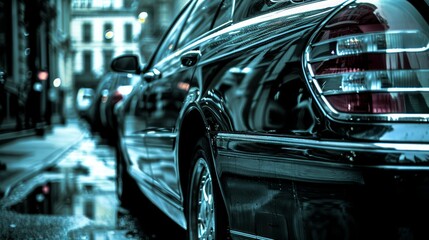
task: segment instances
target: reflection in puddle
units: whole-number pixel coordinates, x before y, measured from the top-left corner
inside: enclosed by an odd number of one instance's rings
[[[114,239],[166,239],[157,234],[144,234],[140,220],[130,215],[127,210],[120,208],[115,191],[115,157],[114,150],[106,146],[94,144],[92,139],[88,139],[64,155],[63,159],[59,162],[57,166],[15,188],[11,194],[0,202],[0,239]]]
[[[1,219],[0,222],[0,239],[65,239],[68,231],[86,226],[90,224],[90,220],[86,218],[80,217],[51,216],[41,215],[18,214],[12,211],[0,210]]]

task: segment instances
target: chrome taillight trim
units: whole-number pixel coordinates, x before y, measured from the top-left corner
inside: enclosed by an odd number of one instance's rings
[[[356,34],[334,38],[316,43],[312,43],[311,46],[315,48],[331,44],[335,44],[335,49],[333,49],[336,55],[329,55],[311,59],[311,62],[316,62],[333,59],[339,56],[352,56],[357,53],[361,54],[366,53],[393,53],[416,52],[424,52],[429,50],[429,37],[420,31],[418,30],[397,30],[393,31],[375,32],[363,34]],[[392,41],[394,46],[378,46],[374,45],[377,41],[378,38]],[[351,47],[346,48],[347,44],[344,44],[348,41],[356,41],[356,45],[362,45],[366,49],[354,48],[352,44],[348,45]],[[405,39],[410,40],[406,43]]]
[[[380,114],[376,113],[366,114],[346,113],[337,111],[327,100],[320,85],[315,77],[311,64],[321,60],[311,59],[311,51],[313,47],[318,46],[331,42],[335,42],[339,39],[335,39],[318,43],[313,43],[318,34],[335,15],[351,4],[357,2],[354,0],[347,2],[340,6],[337,10],[332,12],[328,18],[323,21],[310,38],[302,58],[302,64],[309,87],[317,105],[325,112],[328,117],[331,117],[337,120],[348,121],[357,121],[368,122],[373,121],[382,122],[429,122],[429,113],[418,114],[402,113],[397,114],[397,113]],[[428,92],[429,88],[391,88],[389,89],[382,90],[382,92],[395,92],[399,91],[404,92],[410,92],[414,91],[421,92]],[[395,52],[422,52],[429,51],[429,44],[423,48],[406,50],[402,49]],[[345,55],[333,57],[334,58],[342,57]],[[384,51],[384,53],[391,53],[388,51]],[[323,60],[327,60],[324,57]]]

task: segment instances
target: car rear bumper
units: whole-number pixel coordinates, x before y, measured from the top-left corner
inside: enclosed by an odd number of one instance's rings
[[[396,238],[402,231],[411,236],[420,237],[429,235],[423,228],[429,221],[418,222],[414,216],[429,214],[429,208],[426,203],[429,199],[429,144],[383,143],[363,143],[263,136],[221,133],[216,136],[217,147],[214,152],[216,169],[230,217],[231,231],[239,239],[249,233],[258,233],[252,237],[272,239],[303,238],[316,235],[327,234],[329,239],[335,236],[344,239],[360,236],[364,239],[370,237],[388,237]]]

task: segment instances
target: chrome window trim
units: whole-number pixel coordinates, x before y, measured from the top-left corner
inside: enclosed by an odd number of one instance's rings
[[[251,234],[242,232],[240,231],[234,230],[230,230],[230,232],[232,235],[236,235],[238,237],[242,237],[250,239],[263,240],[273,240],[275,239],[263,237],[256,235]]]
[[[212,31],[218,29],[216,28],[211,30],[205,33],[200,37],[195,39],[187,44],[181,48],[177,49],[169,55],[158,62],[163,63],[168,61],[174,58],[179,56],[187,51],[195,48],[205,42],[209,40],[222,35],[231,32],[237,31],[243,28],[247,27],[274,19],[277,19],[292,16],[300,13],[304,13],[310,9],[317,8],[315,9],[326,10],[342,4],[345,2],[353,1],[355,0],[325,0],[320,2],[305,4],[307,5],[297,5],[296,7],[287,9],[283,9],[268,13],[267,14],[248,19],[243,21],[237,22],[230,21],[226,23],[228,26],[218,30],[219,31]],[[234,15],[235,9],[235,0],[234,0],[233,13]]]

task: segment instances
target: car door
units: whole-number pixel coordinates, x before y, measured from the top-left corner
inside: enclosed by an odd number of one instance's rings
[[[154,63],[158,63],[173,52],[173,47],[176,42],[181,29],[193,5],[190,2],[179,15],[172,27],[170,28],[145,69],[148,69],[143,75],[140,83],[136,84],[123,106],[122,133],[122,146],[129,160],[129,172],[135,177],[145,193],[152,201],[157,202],[156,194],[152,194],[153,184],[153,176],[152,167],[154,160],[153,153],[149,157],[146,145],[148,135],[159,134],[166,134],[166,130],[159,127],[155,130],[151,120],[156,120],[156,107],[153,97],[157,97],[156,91],[160,87],[168,82],[158,72]]]
[[[153,62],[157,63],[173,52],[173,47],[176,41],[175,40],[180,33],[181,27],[189,14],[192,4],[187,4],[165,36],[148,65],[145,69],[149,69],[144,75],[140,83],[134,87],[132,92],[124,105],[122,137],[122,143],[129,160],[130,165],[129,170],[132,175],[137,179],[139,184],[143,187],[145,193],[154,201],[156,200],[151,192],[153,187],[153,174],[152,170],[153,160],[153,156],[148,156],[148,148],[146,148],[146,143],[147,135],[153,135],[154,133],[165,134],[165,129],[159,127],[155,132],[153,124],[150,124],[150,119],[154,119],[154,115],[150,118],[154,113],[155,106],[152,98],[157,95],[153,92],[166,81],[158,73]]]
[[[103,101],[103,96],[105,96],[106,92],[110,88],[114,74],[112,73],[106,73],[102,78],[96,89],[95,98],[90,110],[90,116],[91,114],[90,121],[91,127],[93,131],[102,131],[100,111],[101,105]]]
[[[178,166],[175,155],[175,142],[177,134],[176,125],[184,101],[192,84],[191,82],[200,54],[198,50],[198,45],[194,42],[210,30],[218,8],[222,0],[211,1],[205,0],[198,0],[193,2],[194,6],[188,6],[191,11],[189,16],[176,31],[175,26],[161,45],[160,49],[155,56],[149,71],[145,75],[148,86],[144,94],[147,105],[147,119],[144,139],[147,155],[151,166],[155,188],[161,195],[179,204],[181,200],[181,194],[179,188]]]
[[[123,122],[122,131],[123,147],[129,160],[129,170],[132,175],[134,175],[140,185],[144,187],[145,191],[152,188],[151,172],[150,165],[147,161],[146,152],[144,145],[143,138],[145,126],[145,121],[146,117],[145,112],[145,106],[142,95],[147,85],[142,82],[135,87],[124,105],[123,111],[124,111],[122,122]]]

